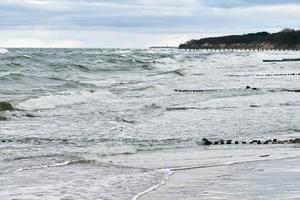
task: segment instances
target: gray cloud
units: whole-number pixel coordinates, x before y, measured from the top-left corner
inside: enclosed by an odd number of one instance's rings
[[[297,0],[228,0],[224,1],[216,0],[202,0],[202,4],[206,6],[217,7],[225,8],[242,7],[256,6],[265,5],[276,5],[295,4],[300,4],[300,2]]]
[[[300,27],[300,5],[297,1],[289,0],[267,0],[263,1],[253,0],[182,0],[0,0],[0,28],[7,39],[5,45],[9,44],[9,34],[2,31],[28,31],[33,30],[39,32],[32,34],[35,38],[41,38],[40,42],[36,42],[36,44],[47,44],[45,39],[56,41],[62,41],[62,44],[80,44],[83,46],[102,45],[113,41],[111,35],[118,35],[120,46],[130,43],[134,43],[138,46],[146,44],[149,37],[156,41],[160,36],[162,43],[171,39],[175,42],[177,37],[177,43],[189,37],[197,35],[201,36],[248,32],[249,31],[258,31],[263,30],[272,31],[287,27],[296,28]],[[20,34],[15,34],[12,40],[19,41]],[[99,38],[95,36],[93,41],[93,34],[98,34],[104,36]],[[140,39],[127,42],[128,38],[135,38]],[[42,31],[50,37],[42,37]],[[21,39],[31,38],[31,41],[36,41],[29,36]],[[60,30],[60,34],[54,33]],[[122,35],[126,36],[122,41]],[[146,43],[143,43],[142,35]]]

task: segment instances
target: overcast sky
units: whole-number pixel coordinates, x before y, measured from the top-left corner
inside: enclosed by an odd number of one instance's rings
[[[300,0],[294,0],[0,0],[0,46],[5,47],[146,47],[154,45],[177,45],[190,39],[204,37],[262,31],[274,32],[286,27],[300,29]]]

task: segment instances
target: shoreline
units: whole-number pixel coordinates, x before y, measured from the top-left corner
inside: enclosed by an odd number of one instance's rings
[[[292,156],[290,157],[270,159],[247,161],[241,162],[207,166],[199,166],[174,169],[171,169],[173,173],[165,180],[163,184],[157,186],[145,191],[138,197],[133,200],[149,200],[158,198],[163,200],[176,199],[204,199],[203,194],[202,198],[199,196],[195,198],[193,193],[188,193],[184,191],[189,190],[196,188],[193,182],[202,182],[201,178],[205,177],[202,172],[209,171],[225,171],[223,170],[235,171],[234,169],[239,167],[243,168],[247,168],[247,166],[255,166],[262,169],[257,171],[263,173],[269,170],[267,166],[271,166],[270,169],[275,163],[275,166],[281,166],[288,162],[294,162],[290,169],[292,171],[286,171],[286,177],[294,175],[290,173],[299,171],[297,167],[300,160],[300,156]],[[253,172],[250,170],[245,174],[236,174],[241,177],[240,181],[247,181],[247,178],[251,177]],[[270,182],[273,182],[277,184],[276,186],[270,194],[276,192],[276,187],[280,186],[280,182],[276,182],[276,176],[269,176]],[[271,175],[275,175],[280,176],[280,171],[286,168],[279,168],[273,171]],[[204,198],[206,199],[226,199],[228,198],[214,196]],[[255,177],[258,182],[263,180],[261,179],[266,179],[265,175]],[[248,199],[260,199],[256,194],[254,190],[253,196]],[[232,197],[236,196],[243,195],[242,193],[231,193]],[[294,187],[300,188],[300,183]],[[294,192],[300,194],[300,189]],[[182,195],[185,197],[176,197],[176,195]],[[207,191],[202,190],[202,193],[207,193]],[[300,177],[300,173],[297,173],[298,177]],[[199,188],[201,188],[201,184],[198,184]],[[223,181],[225,182],[229,180],[224,179]],[[248,188],[242,188],[246,191]],[[300,195],[295,198],[295,199],[300,197]],[[228,183],[223,183],[226,185]],[[227,196],[225,193],[223,195]]]

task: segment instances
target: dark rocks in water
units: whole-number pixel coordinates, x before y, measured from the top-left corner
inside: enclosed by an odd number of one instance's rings
[[[25,116],[29,118],[35,118],[36,116],[32,114],[28,113],[27,112]]]
[[[0,116],[0,121],[8,121],[8,118],[6,117]]]
[[[298,139],[294,139],[293,142],[293,143],[297,143],[300,144],[300,138],[296,138]]]
[[[248,143],[250,144],[259,144],[257,145],[266,144],[271,144],[269,143],[276,144],[300,144],[300,138],[296,138],[298,139],[282,140],[276,140],[278,139],[262,141],[260,140],[253,140]],[[218,141],[211,141],[206,138],[203,138],[201,144],[204,145],[217,145],[222,144],[220,145],[228,144],[226,145],[235,144],[237,145],[241,143],[242,144],[247,144],[247,142],[245,141],[240,142],[238,141],[228,140],[224,140],[222,139]]]
[[[185,76],[184,72],[177,70],[176,69],[173,73],[180,76]]]
[[[286,140],[285,140],[283,141],[278,141],[277,144],[286,144],[290,142]]]
[[[123,122],[131,124],[134,124],[137,123],[133,120],[129,120],[122,118],[118,118]]]
[[[0,111],[4,111],[13,110],[14,108],[11,103],[7,102],[0,102]]]
[[[203,138],[202,140],[204,145],[211,145],[213,143],[206,138]]]
[[[271,155],[262,155],[259,157],[269,157]]]
[[[300,144],[300,138],[296,138],[298,139],[293,139],[289,140],[289,143],[292,144]]]
[[[300,90],[296,89],[297,90],[285,89],[281,90],[283,91],[292,92],[296,92],[296,93],[300,92]]]
[[[227,139],[226,144],[231,144],[232,142],[232,140],[228,140]]]
[[[2,143],[6,143],[13,142],[13,140],[9,139],[2,139],[1,141]]]
[[[259,141],[258,139],[257,144],[262,144],[260,140]]]
[[[249,86],[246,86],[246,90],[250,90],[250,89],[254,90],[258,90],[258,88],[253,88]]]
[[[270,59],[264,59],[263,62],[287,62],[300,61],[300,59],[299,58],[296,58],[292,59],[282,59],[278,60],[277,58],[277,60],[273,59],[269,60]]]

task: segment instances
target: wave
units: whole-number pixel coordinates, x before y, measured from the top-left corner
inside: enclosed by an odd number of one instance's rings
[[[83,72],[87,72],[92,71],[92,67],[88,65],[84,64],[75,63],[71,63],[65,62],[67,63],[51,63],[50,62],[49,67],[54,68],[57,72],[57,70],[62,71],[66,70],[67,71],[71,71],[78,70]]]
[[[210,168],[226,166],[238,165],[243,164],[250,163],[254,163],[260,161],[265,161],[280,160],[291,159],[295,158],[299,158],[299,156],[295,155],[296,156],[285,155],[277,157],[274,157],[270,158],[269,156],[263,155],[258,158],[257,157],[252,160],[240,161],[234,162],[230,162],[217,164],[203,165],[189,166],[185,167],[181,167],[169,168],[173,173],[176,173],[176,171],[184,171],[196,169]]]
[[[164,57],[166,58],[161,58],[154,61],[153,60],[154,63],[165,64],[173,64],[177,62],[177,61],[169,57]]]
[[[112,101],[117,99],[117,97],[108,91],[107,90],[99,91],[89,90],[91,91],[82,91],[74,93],[66,93],[47,96],[42,96],[35,98],[29,99],[18,104],[16,108],[23,110],[42,110],[53,109],[60,106],[65,106],[85,103],[89,101],[99,100],[108,100]]]
[[[185,72],[184,74],[183,70],[181,70],[177,69],[179,70],[165,71],[161,72],[150,75],[151,76],[163,75],[172,74],[180,76],[185,76]]]
[[[52,163],[50,164],[44,164],[33,166],[26,167],[20,168],[15,170],[15,172],[19,172],[32,170],[36,170],[50,168],[54,168],[67,166],[76,165],[91,165],[103,167],[113,167],[125,169],[134,169],[146,171],[150,171],[148,169],[144,168],[139,168],[128,166],[121,165],[115,164],[111,162],[102,162],[94,159],[90,159],[78,158],[76,159],[72,159],[64,161]],[[170,173],[169,170],[156,170],[157,172],[162,173],[167,175]],[[52,157],[52,156],[53,155],[49,156]]]
[[[68,66],[72,68],[73,67],[83,71],[90,71],[91,70],[90,67],[82,64],[73,64]]]
[[[156,86],[155,86],[149,85],[151,86],[146,86],[132,89],[132,91],[143,91],[156,89]]]
[[[1,76],[0,75],[0,80],[9,81],[25,81],[31,78],[25,75],[26,74],[12,72],[10,73],[5,74]],[[36,77],[31,77],[34,78]]]
[[[109,88],[113,86],[118,85],[118,82],[114,81],[102,80],[94,80],[92,81],[80,81],[80,83],[89,85],[101,88]]]
[[[0,48],[0,54],[5,54],[9,52],[7,49]]]
[[[0,121],[5,121],[9,120],[9,116],[7,112],[3,111],[0,111]]]
[[[34,57],[24,54],[26,55],[22,55],[21,57],[31,59]]]
[[[148,193],[156,190],[160,187],[166,184],[166,183],[169,179],[169,178],[174,172],[170,169],[161,169],[156,171],[161,172],[165,174],[165,175],[164,179],[160,181],[161,182],[157,184],[138,194],[132,198],[132,200],[136,200],[140,199],[140,198]]]
[[[156,68],[150,64],[143,64],[141,67],[146,70],[155,70]]]
[[[226,106],[224,107],[201,107],[203,108],[197,107],[170,107],[166,108],[166,111],[178,111],[193,110],[202,110],[217,109],[222,109],[237,108],[235,107],[230,107]]]
[[[5,138],[0,139],[0,142],[5,143],[11,143],[28,144],[37,144],[35,145],[42,144],[51,144],[49,143],[58,144],[78,144],[75,142],[70,140],[64,139],[46,138],[28,137],[27,138],[15,139],[3,139]]]
[[[137,152],[141,152],[154,151],[168,149],[176,149],[189,147],[193,146],[198,147],[201,143],[202,139],[188,138],[184,139],[175,138],[158,140],[152,139],[147,140],[147,139],[142,140],[131,138],[122,138],[118,139],[104,138],[88,140],[81,140],[61,138],[51,138],[29,137],[23,138],[0,138],[0,143],[9,143],[23,144],[46,145],[77,145],[81,145],[86,146],[96,145],[101,149],[101,153],[97,156],[110,156],[121,155],[136,154]],[[111,144],[116,144],[116,146],[112,146]]]
[[[130,80],[126,81],[122,80],[124,81],[110,80],[92,80],[90,81],[80,81],[80,83],[81,83],[97,87],[102,88],[110,88],[115,86],[128,85],[134,85],[140,83],[142,83],[142,81],[138,81]]]
[[[42,169],[55,167],[59,167],[68,165],[72,162],[68,161],[64,161],[66,162],[51,164],[47,165],[35,166],[24,168],[20,168],[16,170],[16,172],[20,172],[25,171],[37,169]]]

